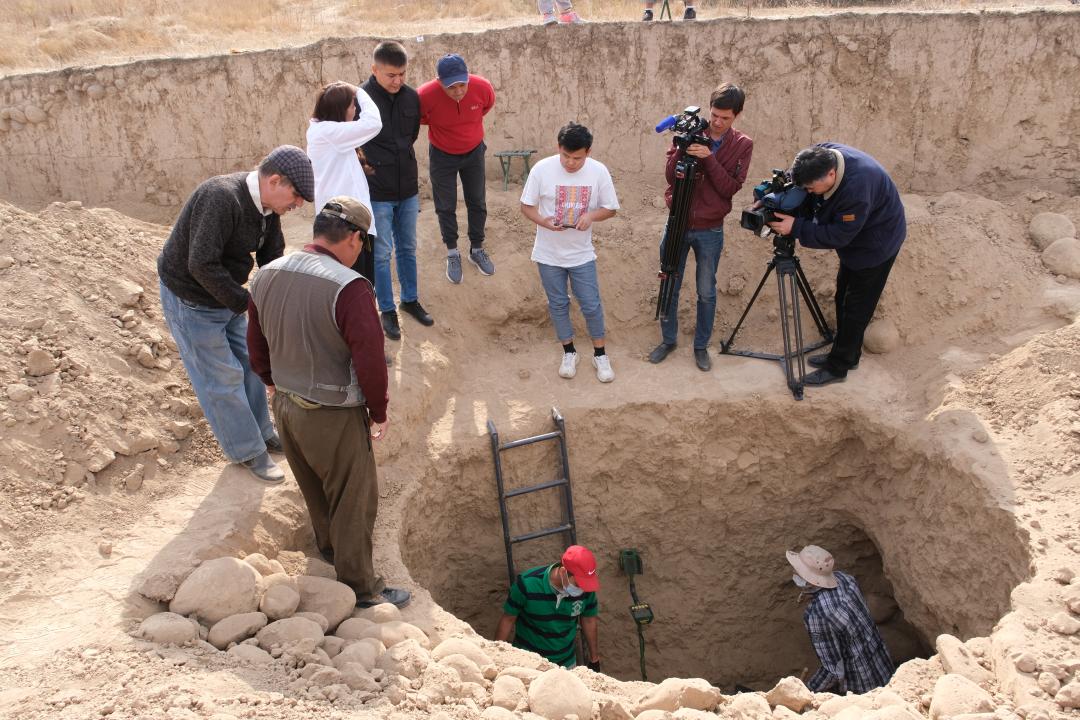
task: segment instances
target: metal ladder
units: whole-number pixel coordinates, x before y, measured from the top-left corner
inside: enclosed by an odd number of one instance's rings
[[[509,581],[513,585],[516,575],[513,557],[513,546],[520,543],[564,532],[569,539],[568,546],[576,543],[576,526],[574,517],[569,465],[566,438],[565,422],[558,410],[552,407],[551,415],[556,427],[554,431],[501,444],[498,433],[492,420],[488,419],[487,426],[491,441],[507,562]],[[563,476],[559,479],[506,491],[500,454],[510,449],[555,439],[559,444]],[[552,488],[559,488],[563,506],[563,521],[560,525],[511,537],[509,511],[507,501],[512,498]]]

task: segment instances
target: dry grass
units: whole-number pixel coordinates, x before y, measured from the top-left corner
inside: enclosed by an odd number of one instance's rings
[[[0,70],[2,74],[80,64],[119,62],[142,57],[223,52],[240,49],[258,49],[308,43],[327,36],[368,35],[398,37],[437,32],[465,32],[537,21],[535,0],[467,0],[447,3],[434,0],[0,0]],[[1069,6],[1066,0],[696,0],[700,18],[746,13],[750,2],[755,14],[803,12],[862,4],[880,7],[932,9],[1030,5]],[[575,7],[589,20],[637,20],[642,6],[638,0],[576,0]],[[672,0],[674,15],[681,13],[681,1]]]

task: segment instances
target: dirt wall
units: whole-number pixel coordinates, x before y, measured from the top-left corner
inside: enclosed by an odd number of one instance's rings
[[[572,27],[531,27],[408,39],[414,85],[432,76],[435,59],[449,50],[462,53],[475,71],[493,80],[499,99],[487,125],[490,150],[529,147],[548,153],[557,128],[572,117],[591,126],[596,134],[595,154],[619,174],[656,173],[666,142],[650,130],[661,117],[690,104],[707,105],[708,91],[724,78],[744,85],[750,99],[739,126],[756,139],[752,179],[788,162],[798,148],[827,138],[849,142],[876,154],[906,191],[933,192],[978,187],[982,193],[1011,192],[1033,185],[1080,188],[1080,96],[1061,89],[1080,69],[1080,28],[1077,12],[847,14],[789,19],[725,19],[689,24],[594,23]],[[281,143],[301,144],[315,90],[325,81],[366,79],[373,39],[326,40],[309,47],[191,59],[147,61],[112,67],[74,69],[0,79],[0,197],[30,207],[61,198],[112,206],[148,219],[169,220],[193,186],[208,176],[253,165],[270,148]]]

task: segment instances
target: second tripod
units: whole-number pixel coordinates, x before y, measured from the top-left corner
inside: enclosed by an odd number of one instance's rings
[[[805,354],[833,342],[833,332],[829,327],[794,251],[794,239],[778,235],[774,240],[774,255],[751,298],[727,340],[721,342],[721,353],[779,361],[784,368],[787,384],[796,400],[802,400],[805,378]],[[769,277],[775,270],[776,274],[783,345],[783,355],[746,350],[732,350],[735,337]],[[805,303],[816,326],[823,339],[810,345],[804,345],[800,304],[800,296]]]

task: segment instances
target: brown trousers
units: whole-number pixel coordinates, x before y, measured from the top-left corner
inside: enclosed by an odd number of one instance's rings
[[[332,554],[338,580],[353,588],[360,600],[383,591],[384,581],[374,572],[372,540],[377,511],[379,492],[366,407],[339,408],[321,407],[305,410],[281,392],[276,392],[272,402],[277,428],[287,460],[307,505],[319,550],[326,555]]]

